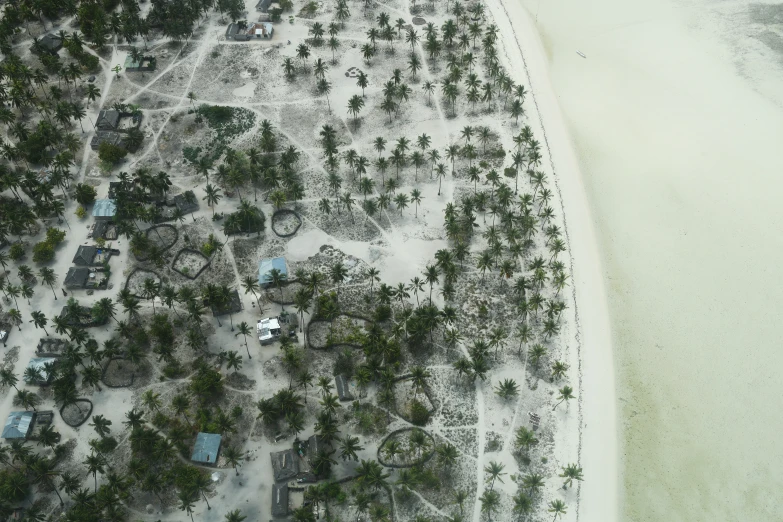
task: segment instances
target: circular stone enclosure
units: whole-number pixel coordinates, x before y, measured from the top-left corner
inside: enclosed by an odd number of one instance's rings
[[[60,410],[60,416],[65,423],[71,427],[75,428],[80,426],[83,424],[89,419],[93,409],[93,405],[91,401],[84,398],[76,400],[74,404],[63,406]]]
[[[172,263],[172,270],[189,279],[194,280],[199,277],[204,270],[209,266],[210,260],[200,252],[194,249],[188,248],[183,248],[176,255]]]
[[[163,252],[167,251],[176,244],[178,237],[178,232],[175,226],[168,224],[158,224],[146,229],[145,234],[150,243],[158,248]],[[136,256],[141,262],[149,258],[146,256]]]
[[[292,237],[302,225],[302,220],[298,213],[289,209],[278,209],[272,216],[272,222],[271,227],[274,233],[278,236],[284,238]]]
[[[145,279],[152,278],[157,284],[161,284],[161,276],[156,272],[152,270],[137,267],[127,277],[125,285],[125,289],[129,290],[132,295],[138,298],[143,298],[144,292],[143,287]]]
[[[406,468],[425,463],[431,459],[435,452],[435,441],[432,435],[428,432],[420,428],[403,428],[391,432],[382,442],[379,446],[377,452],[377,460],[384,466],[394,468]],[[410,435],[415,432],[419,432],[423,433],[427,441],[428,447],[419,455],[412,457],[406,452],[402,452],[394,461],[389,460],[385,450],[392,440],[396,440],[402,448],[407,448],[411,446]]]

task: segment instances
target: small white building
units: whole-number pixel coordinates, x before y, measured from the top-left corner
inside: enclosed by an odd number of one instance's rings
[[[281,334],[281,328],[279,318],[276,317],[260,319],[257,324],[257,332],[260,343],[263,345],[269,344],[275,341]]]

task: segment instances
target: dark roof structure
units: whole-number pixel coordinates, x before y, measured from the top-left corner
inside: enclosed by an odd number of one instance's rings
[[[97,252],[97,248],[93,246],[84,245],[80,245],[77,250],[72,262],[76,265],[83,266],[91,266]]]
[[[299,473],[299,457],[293,449],[289,449],[287,450],[271,453],[270,453],[274,474],[275,481],[286,481],[296,477]]]
[[[184,214],[191,213],[197,211],[199,207],[198,201],[191,189],[181,194],[175,195],[172,199],[175,206]],[[189,193],[192,197],[191,202],[189,202],[187,196]]]
[[[286,482],[282,484],[275,484],[272,488],[272,497],[271,512],[273,517],[283,517],[288,515],[289,508],[288,507],[288,486]]]
[[[7,439],[26,439],[33,425],[35,414],[34,412],[24,411],[18,411],[16,412],[12,412],[8,415],[2,434],[2,438]]]
[[[85,267],[70,267],[63,282],[65,287],[70,289],[75,288],[84,288],[87,286],[87,282],[89,278],[89,269]]]
[[[237,313],[242,310],[242,306],[241,299],[236,289],[230,290],[230,301],[224,306],[220,308],[210,306],[213,316],[220,316],[224,315]]]
[[[197,435],[191,459],[194,462],[212,465],[215,465],[219,453],[222,437],[218,434],[214,434],[201,432]]]
[[[330,452],[332,448],[331,444],[325,442],[316,434],[308,438],[307,445],[307,457],[311,462],[320,452]]]
[[[62,39],[53,34],[48,34],[39,39],[37,47],[35,44],[31,47],[32,52],[36,54],[39,50],[53,55],[57,54],[63,45]]]
[[[260,0],[256,5],[256,9],[264,13],[268,12],[268,10],[272,2],[272,0]]]
[[[92,150],[97,150],[103,142],[118,146],[122,146],[122,135],[118,132],[110,130],[98,130],[91,140],[90,145]]]
[[[354,400],[354,396],[350,393],[350,387],[348,379],[343,375],[336,375],[335,378],[335,384],[338,397],[340,401],[350,401]]]
[[[119,111],[110,109],[108,110],[100,110],[96,124],[96,128],[100,130],[117,130],[119,127],[119,122],[122,115]]]

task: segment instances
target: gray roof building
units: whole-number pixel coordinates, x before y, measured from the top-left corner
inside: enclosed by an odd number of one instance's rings
[[[85,267],[70,267],[63,282],[64,286],[69,289],[74,289],[85,288],[89,279],[89,269]]]
[[[104,130],[98,130],[91,140],[90,145],[92,150],[98,150],[101,144],[105,142],[117,146],[122,146],[122,134],[116,131]]]
[[[2,438],[7,439],[25,439],[27,438],[32,427],[35,416],[35,412],[21,411],[16,412],[12,412],[8,415],[2,435]]]
[[[116,212],[116,204],[114,200],[110,199],[99,199],[94,202],[92,213],[93,217],[97,219],[110,219],[115,216]]]
[[[198,200],[196,199],[194,194],[192,190],[188,190],[181,194],[175,195],[172,199],[175,206],[184,214],[191,213],[197,211],[199,208]],[[187,195],[190,194],[192,197],[191,201],[188,201]]]
[[[39,372],[40,378],[35,380],[34,382],[25,375],[24,380],[27,384],[38,385],[48,385],[53,375],[49,371],[49,367],[58,360],[53,357],[35,357],[30,359],[27,368],[35,369]]]
[[[93,246],[84,245],[80,245],[77,250],[72,262],[76,265],[83,266],[89,266],[93,265],[93,261],[95,257],[97,252],[97,248]]]
[[[116,110],[108,109],[110,110],[100,110],[96,124],[96,128],[100,130],[118,130],[121,113]]]
[[[350,387],[348,379],[343,375],[336,375],[335,378],[335,384],[338,397],[340,401],[350,401],[354,400],[354,396],[350,393]]]
[[[35,44],[30,48],[36,54],[39,50],[53,55],[57,54],[63,45],[62,39],[53,34],[48,34],[39,39],[37,47]]]
[[[272,0],[260,0],[256,5],[256,9],[264,13],[268,12],[270,5],[272,4]]]
[[[289,449],[287,450],[271,453],[270,453],[274,474],[275,481],[286,481],[296,477],[299,473],[299,457],[293,449]]]
[[[222,438],[220,434],[214,434],[201,432],[197,435],[191,460],[203,464],[215,465],[218,457]]]
[[[308,439],[307,444],[307,457],[311,462],[320,452],[330,452],[332,448],[331,444],[324,442],[316,433]]]
[[[288,486],[286,482],[282,484],[275,484],[272,488],[272,503],[271,508],[272,516],[277,517],[283,517],[288,515],[289,508],[288,505]]]

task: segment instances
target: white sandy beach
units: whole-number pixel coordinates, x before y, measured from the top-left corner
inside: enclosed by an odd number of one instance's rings
[[[783,119],[783,70],[781,64],[780,6],[771,3],[719,2],[656,2],[632,3],[604,0],[588,3],[521,1],[539,22],[553,88],[576,148],[597,233],[608,293],[618,394],[621,459],[620,519],[632,521],[727,520],[780,520],[783,512],[779,491],[783,484],[774,466],[783,459],[779,438],[781,420],[778,411],[781,358],[778,312],[783,295],[776,271],[783,245],[778,232],[783,216],[777,197],[781,190]],[[563,190],[571,227],[579,204]],[[584,493],[596,477],[586,459]],[[572,248],[578,257],[580,236],[571,229]],[[590,268],[588,261],[576,260],[578,269]],[[581,319],[586,336],[590,321]]]
[[[570,514],[573,519],[611,521],[617,520],[617,454],[616,403],[610,327],[599,252],[582,175],[550,80],[546,56],[531,19],[520,3],[514,0],[488,4],[500,30],[509,60],[519,79],[528,84],[532,93],[531,100],[540,116],[531,115],[531,125],[538,136],[542,136],[546,170],[554,171],[567,224],[579,329],[577,346],[581,379],[579,391],[581,416],[574,428],[580,432],[579,461],[585,472],[585,481],[580,485],[578,511]]]

